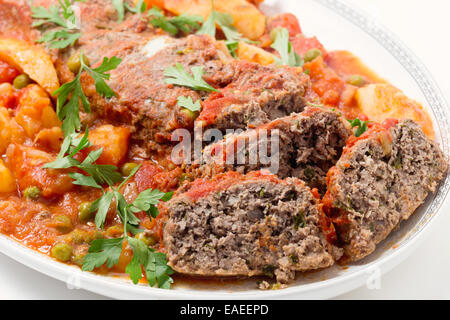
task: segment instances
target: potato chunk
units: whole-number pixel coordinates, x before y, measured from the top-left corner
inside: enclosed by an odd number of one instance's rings
[[[263,49],[253,45],[251,45],[241,41],[237,50],[237,55],[239,59],[248,61],[258,63],[264,66],[272,64],[275,60],[273,55],[267,51]]]
[[[29,42],[21,40],[0,38],[0,59],[3,60],[12,66],[27,74],[50,94],[59,88],[59,82],[55,68],[49,55],[43,48],[37,45],[34,45]]]
[[[257,40],[264,34],[266,25],[266,17],[257,9],[255,5],[244,0],[214,0],[214,6],[217,11],[229,13],[233,18],[236,29],[245,37],[252,40]],[[206,19],[209,15],[211,11],[211,0],[164,0],[164,5],[165,9],[177,15],[179,15],[183,13],[199,15]]]
[[[11,170],[17,180],[18,185],[21,191],[22,191],[31,186],[36,186],[42,190],[42,196],[46,197],[50,197],[54,195],[61,195],[72,189],[73,185],[71,179],[64,170],[44,169],[42,165],[55,160],[57,154],[53,154],[42,151],[35,148],[12,143],[8,148],[6,153],[8,166]]]
[[[103,151],[100,157],[97,161],[98,164],[104,164],[117,165],[123,160],[127,153],[128,149],[128,141],[130,133],[129,129],[124,127],[117,127],[110,125],[104,125],[89,131],[89,140],[94,146],[93,148],[97,147],[102,147]]]
[[[43,89],[36,85],[31,85],[24,89],[18,104],[18,111],[15,117],[16,122],[20,124],[30,138],[34,138],[39,131],[43,129],[55,127],[60,127],[61,123],[52,107],[50,99]]]
[[[15,180],[10,170],[5,166],[4,162],[0,159],[0,193],[7,193],[12,192],[16,190],[16,187]]]
[[[355,96],[359,108],[363,114],[367,115],[369,119],[380,122],[388,118],[401,119],[410,119],[415,121],[421,126],[423,131],[430,139],[434,139],[434,132],[432,120],[427,112],[423,108],[421,104],[409,98],[401,91],[395,87],[389,84],[371,84],[358,90]]]
[[[9,114],[7,109],[3,107],[0,107],[0,155],[4,153],[11,140],[11,132],[10,119]]]

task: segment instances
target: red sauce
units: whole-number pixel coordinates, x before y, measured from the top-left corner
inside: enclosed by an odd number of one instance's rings
[[[0,194],[0,232],[5,234],[36,250],[48,254],[55,243],[65,241],[73,241],[73,234],[59,231],[52,219],[59,215],[66,215],[72,223],[72,229],[94,235],[96,231],[94,222],[82,223],[78,217],[80,203],[91,202],[101,197],[101,191],[92,188],[88,189],[73,185],[67,171],[42,169],[42,165],[55,159],[57,155],[56,150],[38,143],[35,136],[28,136],[15,121],[11,120],[13,126],[12,141],[8,149],[0,158],[14,174],[17,187],[13,192]],[[303,69],[310,77],[312,85],[305,97],[310,101],[334,107],[350,119],[358,117],[363,120],[368,120],[356,107],[354,97],[357,87],[347,84],[348,75],[359,74],[369,83],[382,81],[355,57],[343,51],[328,52],[316,37],[305,37],[297,19],[293,14],[282,14],[268,20],[266,40],[270,31],[277,27],[285,27],[289,32],[290,40],[295,51],[303,57],[310,49],[319,49],[323,55],[304,65]],[[103,147],[105,154],[99,159],[99,163],[118,165],[130,161],[142,163],[142,167],[130,181],[124,192],[131,199],[144,190],[151,188],[166,192],[176,190],[179,186],[183,168],[170,166],[160,155],[151,160],[135,161],[127,156],[129,146],[133,146],[129,140],[129,129],[116,127],[117,139],[113,139],[107,132],[96,137],[100,141],[87,151]],[[273,75],[268,72],[260,74],[257,83],[246,83],[238,88],[231,84],[210,95],[202,104],[202,111],[197,120],[211,125],[223,109],[235,103],[240,104],[247,102],[245,90],[259,90],[258,83],[271,83],[274,89],[282,86],[281,81],[272,81]],[[0,36],[31,40],[35,39],[35,32],[31,28],[31,19],[28,6],[0,0]],[[234,172],[228,172],[216,176],[210,180],[196,179],[186,195],[194,201],[211,193],[220,191],[246,179],[264,179],[279,183],[284,183],[275,176],[254,172],[244,176]],[[13,117],[20,109],[20,100],[29,89],[16,90],[10,85],[20,72],[0,59],[0,105],[6,107]],[[337,242],[336,228],[347,223],[345,214],[333,208],[330,189],[323,198],[321,207],[323,211],[319,223],[330,243]],[[163,228],[168,216],[163,206],[159,216],[151,221],[143,212],[136,214],[142,220],[141,226],[153,233],[160,242],[156,249],[164,251]],[[383,124],[369,123],[369,130],[360,137],[350,137],[345,150],[349,150],[354,144],[375,134],[380,134],[396,124],[396,120],[387,120]],[[99,268],[97,272],[122,274],[131,257],[131,250],[125,249],[117,266],[110,270],[105,267]],[[42,191],[42,197],[36,201],[26,200],[21,196],[28,186],[38,186]],[[109,210],[105,228],[122,225],[114,210]],[[27,102],[38,109],[51,101],[49,97],[37,97]],[[242,73],[256,67],[253,63],[242,61],[237,63]],[[327,179],[329,187],[340,169],[334,167],[328,172]],[[168,133],[161,132],[159,141],[166,141]],[[115,231],[111,231],[103,231],[103,236],[112,237]],[[312,194],[319,200],[318,190],[313,189]],[[84,244],[74,243],[74,251]],[[175,95],[168,104],[176,105]],[[156,96],[158,92],[152,91],[147,96]],[[320,109],[311,108],[308,112],[313,113]],[[118,145],[124,149],[119,152],[115,149]],[[140,98],[132,91],[133,98]],[[86,157],[86,151],[79,159]],[[57,147],[62,142],[56,140]]]

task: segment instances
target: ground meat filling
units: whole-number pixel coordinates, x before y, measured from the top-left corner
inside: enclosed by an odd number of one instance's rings
[[[297,177],[306,182],[309,187],[318,188],[322,194],[326,189],[326,173],[338,160],[341,154],[347,138],[352,134],[347,121],[334,112],[319,108],[307,108],[303,113],[294,115],[276,120],[266,125],[261,126],[255,130],[249,130],[243,133],[227,137],[223,141],[209,146],[204,150],[203,164],[199,166],[200,175],[212,176],[218,172],[233,170],[244,173],[265,168],[273,169],[280,178]],[[265,149],[271,161],[280,161],[277,167],[273,163],[267,164],[268,160],[261,156],[261,148]],[[279,132],[279,143],[277,144],[272,141],[278,137],[273,133],[276,128]],[[255,155],[259,155],[256,160]]]
[[[232,185],[228,189],[211,193],[196,200],[192,200],[184,194],[177,196],[168,203],[169,218],[164,230],[164,240],[169,263],[177,272],[200,276],[247,276],[264,275],[275,277],[280,283],[286,283],[294,279],[295,271],[303,271],[324,268],[333,264],[332,248],[323,237],[319,226],[321,213],[317,200],[308,189],[299,180],[289,179],[282,183],[269,180],[250,180]]]
[[[347,258],[354,261],[362,258],[373,252],[377,244],[386,238],[389,233],[403,220],[407,220],[422,203],[430,192],[434,191],[438,183],[443,177],[447,170],[447,163],[445,157],[436,144],[427,138],[417,124],[409,120],[405,120],[387,130],[379,132],[357,142],[346,151],[335,167],[330,170],[328,184],[328,192],[324,199],[325,205],[332,207],[330,211],[340,239],[344,247]]]

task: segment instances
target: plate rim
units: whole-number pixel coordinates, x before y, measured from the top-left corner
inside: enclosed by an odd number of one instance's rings
[[[419,223],[418,229],[414,233],[410,233],[392,253],[367,264],[360,270],[334,278],[302,285],[294,285],[282,290],[257,291],[217,292],[210,290],[168,290],[138,285],[132,285],[131,281],[115,279],[110,277],[82,271],[78,268],[60,263],[39,252],[33,250],[5,235],[0,234],[0,252],[26,266],[46,275],[66,283],[73,288],[79,288],[100,294],[107,297],[118,298],[173,299],[244,299],[303,298],[330,298],[362,286],[367,279],[369,269],[378,268],[382,275],[397,265],[411,254],[420,242],[424,240],[429,233],[430,227],[437,217],[450,206],[448,195],[450,188],[450,175],[439,184],[431,202]],[[350,4],[345,0],[312,0],[337,13],[372,37],[381,45],[391,53],[416,82],[425,97],[426,101],[438,124],[438,129],[442,140],[441,147],[448,160],[449,151],[450,125],[450,112],[446,99],[441,90],[427,68],[414,53],[395,35],[384,26],[359,9]]]

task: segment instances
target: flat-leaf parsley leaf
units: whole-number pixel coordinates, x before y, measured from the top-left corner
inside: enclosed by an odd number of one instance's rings
[[[218,90],[214,88],[206,82],[203,78],[204,71],[203,67],[196,66],[191,68],[192,75],[188,73],[185,69],[180,63],[176,63],[176,65],[167,68],[164,72],[166,78],[165,82],[168,84],[171,84],[188,87],[194,90],[205,91],[213,91],[218,92]]]
[[[274,49],[279,53],[280,57],[276,59],[277,64],[282,65],[286,65],[294,67],[303,65],[303,62],[301,58],[293,49],[292,44],[289,40],[289,33],[287,29],[283,28],[277,28],[272,31],[271,35],[274,40],[271,46]]]
[[[94,79],[97,92],[108,99],[115,95],[114,91],[106,84],[105,80],[109,80],[110,76],[107,72],[117,68],[121,61],[121,59],[114,56],[109,59],[105,57],[102,63],[99,67],[92,69],[84,63],[83,53],[80,53],[80,58],[81,66],[77,75],[73,81],[64,84],[52,94],[57,97],[57,104],[56,111],[59,119],[63,121],[62,129],[63,129],[65,136],[72,134],[80,129],[79,106],[81,104],[85,112],[90,112],[90,104],[82,89],[80,78],[83,71],[85,71]]]

